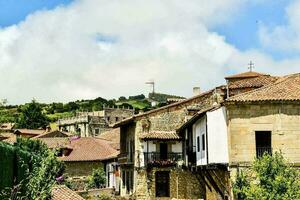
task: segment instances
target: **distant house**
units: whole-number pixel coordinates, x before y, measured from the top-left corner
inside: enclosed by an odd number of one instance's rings
[[[134,110],[130,109],[115,107],[111,108],[107,107],[100,111],[90,112],[79,112],[76,116],[68,118],[60,119],[58,121],[59,130],[69,132],[73,134],[76,134],[82,137],[96,136],[106,131],[111,130],[110,125],[117,122],[129,117],[134,114]]]
[[[69,143],[69,139],[72,135],[66,132],[64,132],[57,130],[53,130],[55,131],[46,132],[42,134],[41,134],[31,138],[34,139],[36,139],[41,141],[47,145],[49,149],[61,149],[62,153],[61,151],[61,155],[65,149],[66,152],[69,149],[68,146],[70,142]]]
[[[15,123],[3,123],[1,124],[0,125],[0,141],[2,141],[10,143],[14,143],[16,140],[16,135],[13,134],[14,130]]]
[[[71,138],[68,147],[68,151],[59,158],[61,160],[65,162],[66,168],[66,173],[71,177],[80,178],[80,177],[84,178],[87,176],[92,174],[93,169],[96,169],[100,167],[104,168],[107,178],[106,188],[107,187],[119,189],[117,178],[118,170],[117,157],[119,153],[118,149],[114,148],[113,142],[104,139],[92,137],[85,137],[83,138]]]
[[[30,138],[46,133],[47,131],[43,129],[16,129],[14,132],[14,133],[17,137]]]
[[[6,132],[7,133],[12,133],[14,131],[15,123],[4,123],[0,124],[0,133]]]

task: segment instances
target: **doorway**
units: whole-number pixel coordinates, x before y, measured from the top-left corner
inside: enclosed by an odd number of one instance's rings
[[[169,171],[157,171],[155,175],[155,183],[156,193],[156,197],[168,197],[170,196],[169,192],[170,184]]]
[[[160,143],[160,160],[167,160],[168,156],[168,144],[166,143]]]

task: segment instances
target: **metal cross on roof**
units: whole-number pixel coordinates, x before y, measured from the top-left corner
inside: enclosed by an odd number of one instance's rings
[[[251,73],[254,67],[254,64],[251,60],[250,63],[247,65],[249,65],[248,69],[249,69]]]

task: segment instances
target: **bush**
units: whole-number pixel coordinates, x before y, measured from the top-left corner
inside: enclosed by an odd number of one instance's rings
[[[255,159],[254,163],[253,163],[249,174],[244,174],[242,173],[238,175],[237,179],[233,185],[233,190],[237,199],[241,200],[245,199],[258,200],[281,200],[300,199],[300,180],[299,171],[288,164],[281,153],[276,152],[273,156],[266,154],[260,159]]]
[[[37,140],[19,139],[18,138],[16,146],[0,143],[0,152],[1,156],[0,163],[0,190],[3,189],[3,185],[8,187],[0,192],[0,199],[8,200],[15,199],[25,199],[46,200],[51,198],[51,187],[56,183],[56,178],[62,175],[64,168],[64,164],[56,159],[55,152],[50,151],[44,144]]]
[[[95,169],[93,170],[92,175],[88,177],[88,183],[87,188],[99,188],[104,185],[105,185],[106,179],[105,173],[102,167],[101,167],[97,169]]]

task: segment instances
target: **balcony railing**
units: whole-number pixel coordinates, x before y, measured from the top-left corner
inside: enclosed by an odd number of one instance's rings
[[[272,155],[272,148],[270,147],[257,147],[256,150],[256,154],[257,158],[260,158],[266,153],[270,155]]]
[[[152,152],[145,152],[144,155],[145,166],[149,164],[151,164],[155,166],[172,165],[174,165],[179,161],[183,159],[182,153],[178,153],[172,152],[168,153]]]

